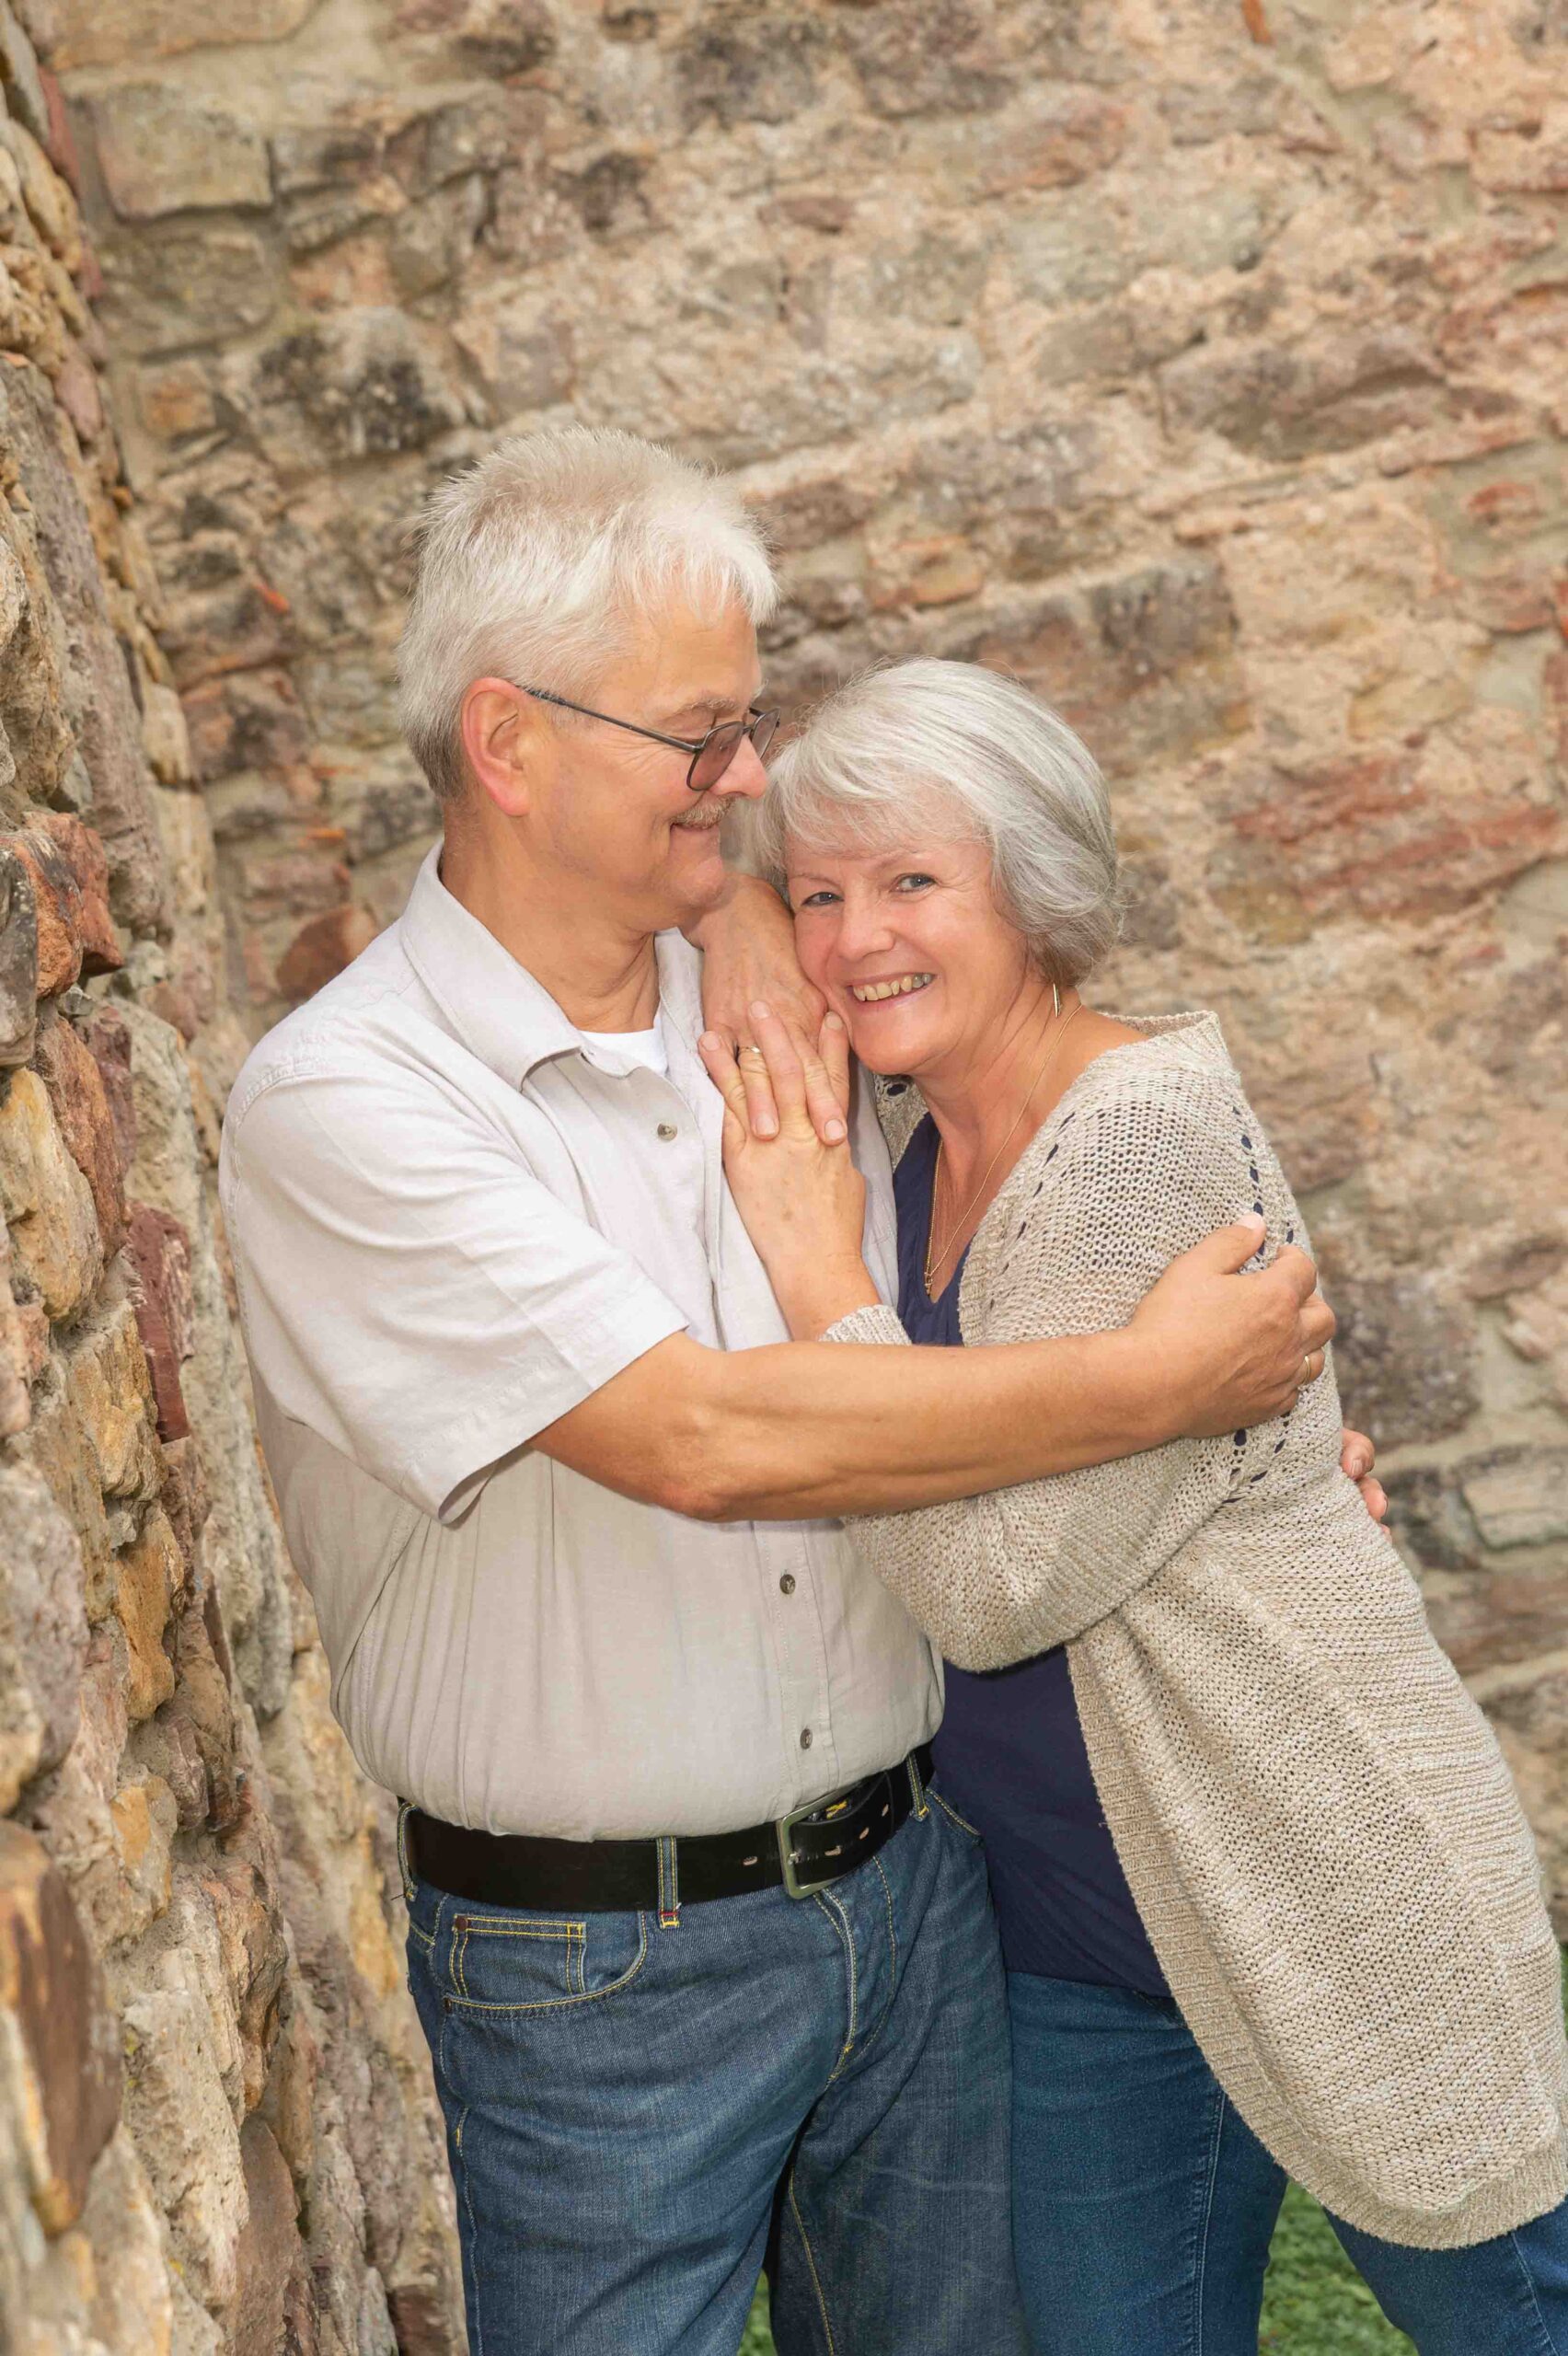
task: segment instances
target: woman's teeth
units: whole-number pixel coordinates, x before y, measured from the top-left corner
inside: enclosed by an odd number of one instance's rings
[[[929,973],[905,976],[896,979],[851,987],[851,994],[859,1003],[875,1002],[923,989],[935,977]]]

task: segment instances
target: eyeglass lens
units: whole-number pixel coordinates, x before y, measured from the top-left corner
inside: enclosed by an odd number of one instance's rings
[[[716,784],[730,767],[742,740],[749,735],[759,758],[764,758],[777,731],[777,715],[767,712],[751,721],[724,723],[710,733],[688,770],[687,784],[694,791],[704,791]]]

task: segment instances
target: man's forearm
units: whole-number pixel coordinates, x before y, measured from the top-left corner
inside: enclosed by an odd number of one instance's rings
[[[1148,1371],[1123,1332],[955,1352],[938,1348],[811,1344],[732,1353],[725,1357],[709,1459],[718,1495],[709,1509],[723,1519],[790,1519],[902,1509],[932,1504],[1074,1470],[1159,1444],[1172,1436],[1170,1401],[1157,1403]]]
[[[548,1454],[626,1494],[707,1519],[801,1519],[926,1506],[1097,1463],[1170,1438],[1182,1404],[1141,1348],[1122,1332],[960,1351],[930,1347],[793,1344],[727,1352],[707,1349],[680,1335],[662,1343],[536,1439]]]

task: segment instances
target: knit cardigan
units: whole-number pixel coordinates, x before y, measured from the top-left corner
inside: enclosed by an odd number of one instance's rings
[[[1136,1904],[1182,2012],[1237,2109],[1288,2173],[1343,2221],[1391,2242],[1443,2249],[1493,2237],[1550,2209],[1568,2191],[1568,2073],[1555,1943],[1529,1831],[1493,1732],[1430,1633],[1416,1584],[1339,1467],[1341,1410],[1331,1369],[1283,1419],[1220,1438],[1177,1441],[1125,1459],[943,1506],[854,1520],[855,1543],[949,1659],[971,1670],[997,1669],[1064,1642],[1099,1796]],[[1267,1218],[1266,1254],[1307,1236],[1290,1192],[1242,1091],[1213,1016],[1200,1013],[1136,1022],[1143,1038],[1099,1057],[1066,1091],[1022,1155],[974,1236],[960,1291],[964,1342],[1001,1344],[1121,1326],[1173,1256],[1251,1208]],[[878,1092],[895,1160],[925,1110],[917,1089],[893,1082]],[[826,1338],[870,1345],[908,1341],[886,1306],[852,1312]]]

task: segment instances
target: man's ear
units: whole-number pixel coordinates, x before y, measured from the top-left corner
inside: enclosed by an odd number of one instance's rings
[[[467,687],[460,710],[460,733],[467,763],[479,791],[508,817],[525,814],[529,807],[529,786],[542,758],[549,757],[549,724],[539,706],[521,689],[498,677],[481,677]]]

